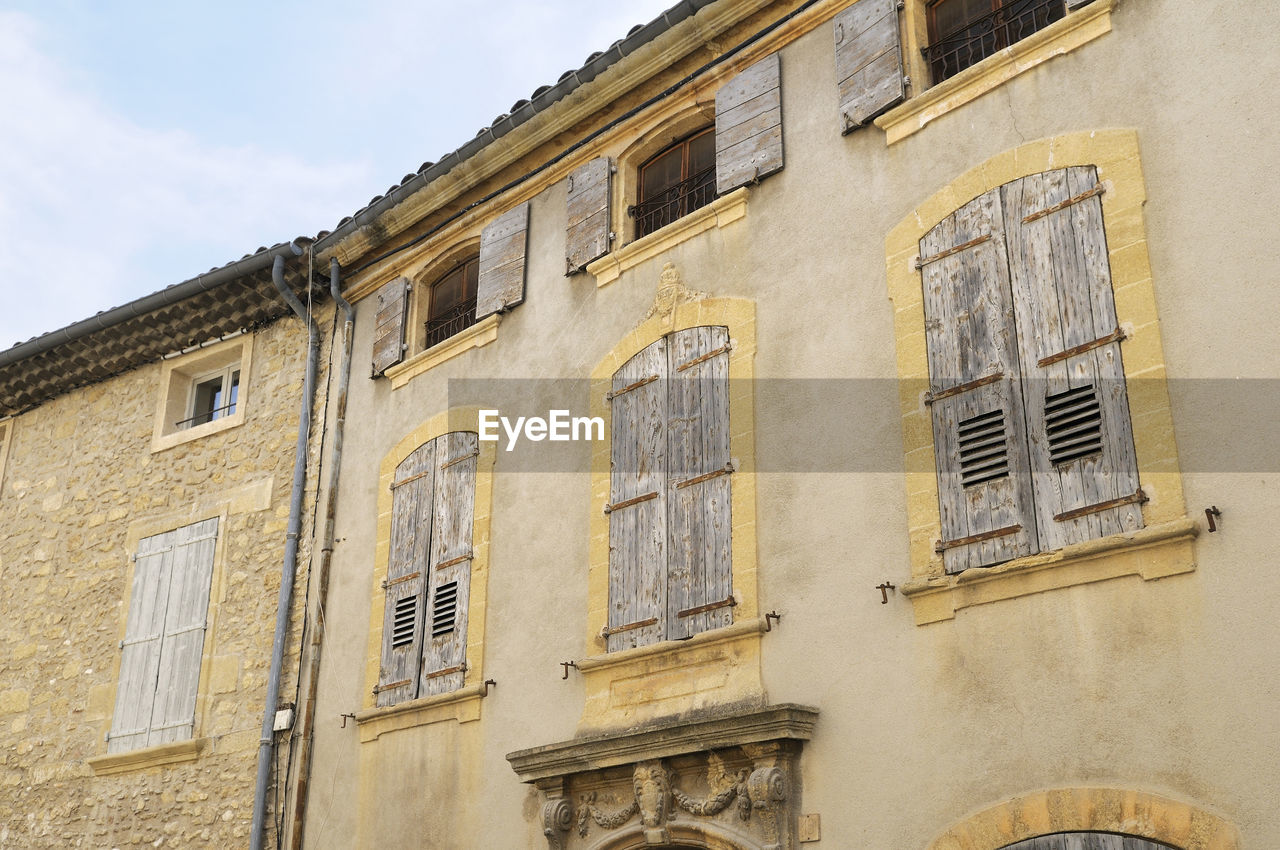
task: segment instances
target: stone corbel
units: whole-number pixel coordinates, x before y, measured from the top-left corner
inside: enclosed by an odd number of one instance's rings
[[[544,835],[547,839],[550,850],[566,850],[568,834],[573,822],[574,808],[570,800],[564,796],[565,792],[563,778],[541,780],[536,785],[543,793],[545,801],[542,810],[542,826]]]
[[[743,750],[756,767],[747,779],[747,789],[752,809],[758,816],[765,841],[762,850],[782,850],[791,846],[790,835],[790,818],[785,804],[790,791],[788,778],[785,766],[789,753],[783,742],[774,741],[765,743],[744,745]]]

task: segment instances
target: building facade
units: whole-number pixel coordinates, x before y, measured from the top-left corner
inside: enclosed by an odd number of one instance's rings
[[[143,385],[186,387],[184,419],[210,380],[229,387],[237,360],[212,347],[195,368],[164,360],[64,394],[0,423],[4,564],[24,599],[0,702],[11,846],[153,842],[165,829],[130,812],[191,815],[179,844],[242,843],[253,749],[271,753],[270,838],[294,848],[872,848],[878,850],[1234,850],[1277,847],[1274,572],[1265,532],[1280,462],[1268,436],[1280,350],[1262,317],[1278,312],[1272,290],[1248,284],[1276,251],[1265,238],[1278,113],[1267,96],[1280,73],[1270,45],[1237,35],[1277,24],[1275,11],[1158,0],[992,0],[686,0],[521,102],[457,151],[421,169],[307,247],[317,268],[334,263],[355,317],[324,308],[329,391],[316,394],[307,505],[326,509],[300,535],[304,560],[277,705],[266,695],[271,563],[279,561],[306,333],[290,318],[253,333],[251,377],[287,388],[248,396],[277,412],[189,443],[151,427]],[[176,744],[115,724],[137,565],[208,536],[218,521],[193,731]],[[88,416],[129,417],[135,484],[110,473],[110,462],[53,451]],[[114,735],[127,733],[188,759],[115,773]],[[76,655],[72,593],[95,575],[94,652]],[[268,715],[296,695],[296,718],[263,749],[248,715]],[[62,582],[54,542],[111,563]],[[222,505],[234,487],[258,487],[236,510]],[[56,726],[66,711],[85,713],[73,733]]]

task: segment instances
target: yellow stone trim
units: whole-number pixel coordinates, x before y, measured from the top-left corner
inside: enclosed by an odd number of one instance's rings
[[[1135,574],[1149,581],[1195,569],[1193,542],[1200,529],[1195,521],[1183,519],[1124,534],[1080,542],[1052,552],[1034,555],[988,568],[967,570],[959,574],[925,579],[913,579],[903,584],[902,593],[912,600],[917,626],[953,618],[958,610],[991,602]]]
[[[961,175],[923,202],[891,230],[885,239],[888,295],[893,303],[907,495],[911,582],[936,580],[929,592],[914,595],[918,622],[934,622],[976,595],[946,577],[942,559],[932,548],[941,535],[932,433],[924,397],[928,384],[928,361],[921,336],[924,314],[921,278],[914,264],[922,237],[949,213],[985,192],[1027,175],[1070,166],[1094,165],[1105,188],[1102,203],[1118,320],[1128,335],[1121,345],[1140,482],[1150,501],[1142,507],[1145,524],[1152,527],[1183,520],[1186,511],[1165,374],[1165,365],[1142,213],[1146,197],[1136,131],[1124,129],[1079,132],[1034,141],[1001,153]],[[1008,582],[1007,597],[993,587],[984,590],[987,600],[1022,595],[1028,583],[1044,583],[1043,589],[1094,580],[1109,569],[1116,576],[1134,572],[1123,562],[1134,557],[1122,534],[1111,548],[1120,562],[1063,572],[1060,580],[1029,579],[1021,568],[1042,566],[1051,552],[1013,561],[988,574],[991,582]],[[1172,562],[1191,570],[1190,537],[1167,552]],[[1050,559],[1060,567],[1085,550],[1068,547]],[[940,598],[947,593],[956,598],[951,603]]]
[[[204,347],[180,356],[163,361],[159,375],[157,406],[153,422],[151,452],[155,453],[243,425],[253,388],[252,362],[253,334],[246,333],[231,339]],[[237,360],[232,353],[238,349],[241,376],[235,412],[203,424],[175,431],[173,423],[187,416],[186,405],[191,383],[202,374]],[[176,419],[172,418],[177,408],[185,411]],[[176,397],[176,393],[181,393],[181,402]]]
[[[5,420],[0,420],[0,495],[3,491],[4,473],[10,449],[13,439],[13,431],[16,421],[13,417]]]
[[[464,723],[478,720],[480,716],[480,701],[485,697],[487,688],[484,684],[468,685],[456,691],[417,699],[391,706],[369,709],[358,712],[355,716],[361,743],[370,742],[389,732],[449,721]]]
[[[450,432],[463,431],[478,432],[479,407],[457,407],[434,415],[401,439],[381,461],[378,484],[377,533],[371,589],[370,623],[366,657],[363,705],[369,718],[379,718],[386,709],[377,709],[373,692],[378,682],[381,662],[382,631],[385,615],[385,593],[380,588],[388,573],[392,510],[392,484],[396,467],[410,454],[424,443]],[[473,525],[473,536],[464,684],[459,690],[438,696],[445,703],[452,704],[449,698],[463,699],[483,682],[483,653],[487,606],[487,585],[493,486],[493,467],[496,460],[496,442],[480,442],[476,474]],[[431,697],[405,703],[411,713],[416,704],[436,705]],[[430,718],[416,722],[398,721],[412,726],[435,721]]]
[[[1241,846],[1237,830],[1225,820],[1193,804],[1142,791],[1110,788],[1065,788],[1035,792],[1008,800],[970,817],[953,827],[929,845],[929,850],[995,850],[1025,839],[1062,832],[1083,831],[1114,832],[1159,842],[1184,850],[1240,850]]]
[[[413,378],[471,349],[483,347],[496,340],[501,315],[495,313],[481,320],[467,329],[387,369],[383,374],[390,380],[392,389],[397,389],[405,385]]]
[[[690,708],[762,695],[763,691],[759,657],[760,630],[754,625],[760,616],[756,532],[756,498],[753,394],[730,391],[730,452],[736,471],[731,480],[732,589],[738,604],[733,610],[734,626],[698,635],[688,641],[668,642],[618,653],[619,664],[593,659],[585,660],[586,699],[582,721],[583,727],[604,727],[635,720],[647,719]],[[599,634],[608,622],[609,520],[604,511],[610,488],[611,412],[606,397],[615,371],[638,352],[669,333],[693,327],[726,326],[730,335],[729,376],[731,388],[752,386],[756,345],[755,303],[739,298],[707,298],[676,303],[667,311],[657,311],[622,339],[592,370],[590,415],[604,418],[606,439],[593,443],[590,497],[587,631],[586,646],[604,650],[606,644]],[[718,684],[704,679],[697,691],[680,690],[697,668],[709,671],[717,664],[734,674]],[[617,692],[627,681],[649,689],[638,704]]]
[[[587,272],[595,277],[597,286],[602,288],[615,281],[625,271],[662,254],[693,237],[713,228],[723,228],[745,217],[748,193],[748,188],[742,187],[679,219],[588,264]]]
[[[86,763],[92,770],[94,774],[99,776],[131,772],[159,766],[196,760],[209,744],[209,738],[194,738],[181,741],[119,753],[94,756],[86,759]]]
[[[1012,78],[1057,56],[1071,52],[1111,31],[1111,14],[1116,0],[1096,0],[1089,4],[942,82],[910,98],[904,103],[875,119],[875,125],[885,131],[886,144],[891,145],[915,133],[937,118],[976,99]],[[907,54],[917,57],[924,38],[924,0],[912,0],[905,16],[908,24]],[[926,62],[913,63],[912,79],[927,79],[929,72]]]

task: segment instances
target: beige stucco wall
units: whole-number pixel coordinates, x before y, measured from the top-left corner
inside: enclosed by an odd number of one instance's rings
[[[1280,846],[1274,791],[1280,728],[1270,687],[1278,635],[1269,607],[1278,580],[1266,528],[1276,505],[1276,456],[1230,465],[1222,447],[1232,428],[1262,428],[1236,415],[1226,423],[1203,392],[1214,378],[1275,378],[1280,346],[1264,318],[1280,312],[1280,298],[1257,272],[1275,265],[1268,184],[1280,120],[1272,100],[1280,61],[1261,41],[1240,42],[1240,31],[1273,31],[1278,11],[1168,1],[1117,4],[1108,34],[1018,76],[890,147],[875,127],[839,136],[830,26],[824,23],[783,47],[782,62],[786,167],[750,190],[745,218],[678,244],[599,289],[588,275],[564,276],[565,184],[559,177],[532,197],[527,302],[502,318],[495,341],[439,365],[398,388],[366,378],[374,307],[360,303],[351,409],[345,452],[306,846],[345,849],[358,837],[381,847],[543,847],[536,792],[516,781],[504,754],[571,738],[584,720],[584,678],[558,665],[599,653],[587,639],[591,494],[587,446],[556,472],[518,472],[548,446],[525,442],[495,462],[483,676],[497,682],[473,720],[400,730],[369,744],[337,718],[366,704],[364,689],[380,463],[403,436],[450,406],[450,378],[585,378],[649,312],[664,263],[672,263],[690,290],[756,302],[755,378],[871,379],[860,384],[757,385],[754,403],[759,609],[781,611],[783,621],[759,643],[763,697],[820,708],[816,736],[803,751],[803,811],[822,815],[822,846],[923,850],[946,835],[980,836],[944,846],[994,850],[1000,816],[965,834],[963,825],[1011,800],[1054,789],[1114,789],[1080,794],[1076,817],[1034,823],[1120,828],[1127,799],[1158,797],[1196,824],[1217,817],[1245,849]],[[1145,229],[1188,517],[1215,503],[1226,512],[1222,531],[1194,541],[1195,571],[1151,582],[1134,575],[966,608],[949,620],[917,626],[911,601],[895,593],[884,606],[875,585],[911,578],[894,316],[886,284],[885,237],[910,211],[973,167],[1033,140],[1113,128],[1135,131],[1146,190]],[[845,462],[832,472],[795,472],[794,445],[847,445]],[[357,811],[362,780],[387,770],[405,785],[386,806]],[[621,155],[647,129],[641,121],[581,153]],[[1190,847],[1220,846],[1217,831],[1187,827],[1159,833]],[[808,419],[832,391],[849,393],[830,415]],[[387,279],[421,259],[408,256],[357,287]]]
[[[162,364],[151,364],[50,401],[12,421],[13,438],[0,497],[0,733],[0,848],[246,846],[249,831],[258,748],[282,563],[306,344],[305,330],[288,318],[252,334],[252,372],[241,377],[244,424],[155,453],[151,446]],[[195,724],[200,753],[192,760],[97,775],[88,760],[103,756],[113,708],[132,569],[130,558],[140,538],[215,516],[220,520]],[[295,609],[281,699],[293,701],[299,618]],[[300,572],[305,580],[310,542],[301,547]],[[108,762],[98,770],[123,769]]]

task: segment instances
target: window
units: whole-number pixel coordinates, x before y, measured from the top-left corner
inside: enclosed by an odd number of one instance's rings
[[[1086,540],[1141,528],[1143,494],[1139,486],[1116,315],[1096,168],[1084,166],[1034,174],[983,194],[942,220],[919,242],[932,418],[942,529],[938,549],[950,574]]]
[[[665,149],[642,164],[639,169],[637,203],[630,211],[635,220],[637,237],[653,232],[716,199],[716,149],[714,128],[706,128],[688,136]]]
[[[112,725],[108,738],[108,753],[116,753],[192,738],[219,519],[213,518],[141,540],[134,561],[134,572]]]
[[[191,401],[188,407],[189,417],[174,424],[178,427],[190,427],[204,424],[235,413],[240,379],[240,371],[238,363],[222,370],[218,373],[195,380],[192,388]]]
[[[421,445],[397,465],[393,479],[390,553],[387,571],[379,679],[375,690],[378,706],[387,706],[417,698],[458,690],[465,682],[468,602],[469,604],[478,445],[478,435],[473,432],[451,432]]]
[[[152,451],[158,451],[186,441],[199,438],[243,423],[246,386],[250,363],[251,337],[246,334],[166,359],[162,365],[160,398],[158,402],[152,444]]]
[[[987,57],[1064,17],[1067,10],[1066,0],[934,0],[927,8],[929,44],[925,51],[934,83],[939,83]]]
[[[477,292],[479,257],[473,256],[449,271],[429,286],[425,295],[427,306],[427,318],[425,324],[425,347],[430,348],[476,323]]]
[[[730,517],[729,338],[726,327],[695,327],[673,333],[641,350],[614,373],[609,398],[611,406],[611,464],[609,505],[609,589],[608,618],[604,633],[609,651],[691,636],[732,622],[731,535]]]

